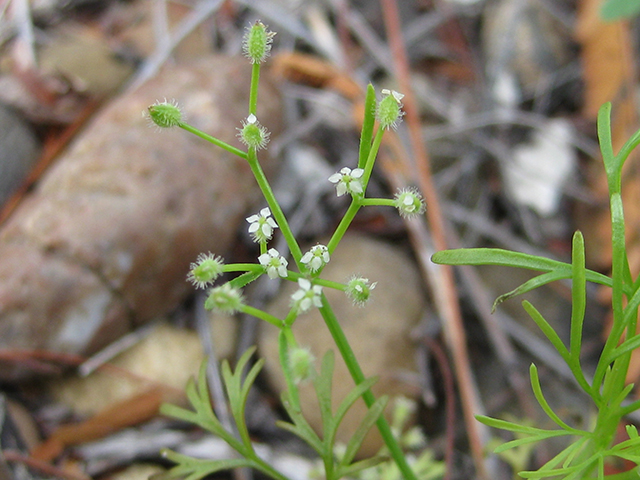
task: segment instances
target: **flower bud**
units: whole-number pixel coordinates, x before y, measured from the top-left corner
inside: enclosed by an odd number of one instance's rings
[[[404,112],[401,110],[402,106],[401,99],[405,96],[393,90],[383,89],[382,91],[383,97],[382,99],[378,104],[376,115],[381,127],[388,130],[390,128],[396,129],[398,122],[400,122]]]
[[[297,384],[313,377],[314,371],[314,365],[315,357],[308,348],[298,347],[294,347],[289,350],[289,358],[290,366],[293,376],[293,381]]]
[[[258,21],[246,30],[243,40],[243,50],[246,57],[250,59],[252,63],[263,63],[270,54],[272,40],[276,33],[268,31],[266,26],[262,22]]]
[[[148,117],[153,123],[155,125],[160,128],[169,128],[182,125],[183,119],[183,115],[175,100],[169,101],[165,99],[162,103],[158,101],[152,105],[148,107]]]
[[[243,303],[243,298],[240,290],[231,286],[229,283],[210,289],[209,295],[205,302],[205,309],[209,310],[213,310],[229,314],[234,313],[242,307]]]
[[[190,271],[187,276],[187,280],[194,284],[195,288],[203,288],[212,283],[221,275],[224,264],[221,257],[209,253],[207,254],[201,254],[197,257],[197,261],[190,264]]]

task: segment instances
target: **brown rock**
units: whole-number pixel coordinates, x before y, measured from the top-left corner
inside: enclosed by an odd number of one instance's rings
[[[362,308],[354,306],[344,293],[325,287],[324,291],[341,325],[366,376],[379,376],[379,381],[371,388],[376,396],[382,395],[415,397],[415,390],[400,379],[402,375],[415,369],[415,348],[408,336],[419,320],[425,305],[419,274],[414,264],[398,249],[379,241],[356,235],[347,235],[340,243],[321,277],[345,283],[355,273],[378,283],[367,305]],[[297,318],[293,330],[300,347],[309,347],[318,361],[329,348],[335,351],[335,365],[333,387],[333,411],[354,386],[350,375],[319,312],[314,310]],[[281,392],[286,386],[280,367],[278,352],[278,330],[265,325],[260,340],[260,352],[265,358],[266,370],[275,388]],[[322,423],[314,390],[311,384],[301,384],[300,394],[304,415],[315,430],[321,432]],[[338,433],[338,441],[346,443],[359,425],[366,411],[365,403],[360,399],[347,415]],[[291,295],[297,288],[296,284],[288,283],[270,307],[270,312],[283,318],[288,311]],[[376,453],[383,444],[377,431],[372,431],[365,440],[359,455],[370,456]]]
[[[235,145],[236,128],[247,114],[251,65],[244,59],[211,56],[193,64],[173,66],[135,92],[117,99],[103,110],[0,231],[0,346],[89,354],[139,324],[175,307],[191,288],[184,280],[190,263],[203,251],[225,252],[249,206],[259,198],[259,192],[246,162],[180,129],[155,133],[140,116],[156,99],[174,98],[182,105],[191,125]],[[280,131],[278,91],[263,78],[257,115],[273,133]],[[0,365],[0,378],[19,377],[20,369]]]

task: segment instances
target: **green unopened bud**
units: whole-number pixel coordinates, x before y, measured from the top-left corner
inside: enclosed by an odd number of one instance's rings
[[[152,105],[148,107],[148,117],[154,125],[160,128],[169,128],[182,125],[183,120],[183,115],[175,100],[169,101],[165,99],[162,103],[158,101]]]
[[[207,254],[201,254],[197,257],[197,261],[190,264],[190,271],[187,276],[187,280],[194,284],[198,288],[203,288],[212,283],[221,275],[224,264],[221,257],[209,253]]]
[[[398,122],[400,122],[403,115],[401,99],[405,96],[394,90],[382,89],[383,99],[378,103],[377,112],[377,118],[382,128],[387,129],[391,128],[396,129]]]
[[[243,41],[243,50],[247,58],[251,60],[252,63],[263,63],[270,53],[272,40],[276,33],[268,31],[266,26],[262,22],[258,21],[250,27],[245,34]]]
[[[346,290],[345,292],[355,305],[360,306],[364,306],[368,301],[370,299],[371,291],[376,287],[377,283],[370,283],[367,278],[353,276],[348,282]]]
[[[423,213],[426,209],[422,195],[414,188],[406,188],[400,190],[395,196],[394,205],[398,210],[401,216],[408,217],[419,215]]]
[[[269,140],[270,133],[266,129],[265,127],[260,124],[254,114],[250,114],[245,121],[243,121],[241,128],[238,128],[238,137],[244,145],[250,148],[254,148],[257,150],[265,148]]]
[[[303,381],[310,379],[314,373],[314,365],[315,357],[308,348],[299,347],[295,347],[289,350],[289,360],[294,382],[298,384]]]
[[[243,306],[243,298],[240,290],[227,283],[221,286],[211,289],[208,297],[205,302],[205,309],[209,310],[213,310],[225,313],[235,313]]]

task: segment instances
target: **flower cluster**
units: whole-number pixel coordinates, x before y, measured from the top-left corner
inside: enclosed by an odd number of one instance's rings
[[[279,227],[273,218],[272,218],[270,209],[266,206],[257,214],[252,215],[246,218],[246,221],[250,224],[248,230],[255,242],[260,243],[266,242],[272,238],[274,229]]]
[[[300,261],[308,268],[311,273],[315,273],[325,266],[330,260],[330,255],[328,249],[325,245],[315,245],[307,252],[303,255]]]
[[[314,306],[318,308],[322,306],[321,298],[322,290],[322,286],[314,285],[307,279],[301,277],[298,282],[300,288],[291,296],[292,302],[292,307],[296,309],[298,313],[303,313],[308,311]]]
[[[337,196],[341,196],[348,192],[351,196],[363,193],[363,187],[361,179],[364,173],[364,170],[360,168],[353,169],[353,170],[347,167],[343,167],[340,171],[330,176],[328,180],[336,185]]]
[[[258,259],[259,263],[265,267],[265,270],[270,279],[274,279],[280,277],[285,279],[288,275],[287,268],[288,262],[276,249],[272,248],[265,253],[259,256]]]

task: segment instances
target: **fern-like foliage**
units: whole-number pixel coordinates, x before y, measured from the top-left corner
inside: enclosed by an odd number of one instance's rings
[[[382,396],[371,406],[357,429],[347,443],[344,453],[337,459],[335,455],[335,441],[338,428],[350,407],[377,381],[376,377],[367,379],[352,389],[339,405],[334,414],[332,410],[332,384],[334,365],[334,356],[332,351],[328,351],[323,358],[320,372],[313,381],[321,412],[323,435],[323,439],[314,431],[303,416],[299,404],[293,400],[288,390],[282,396],[283,404],[292,422],[278,422],[278,426],[291,432],[300,437],[316,451],[323,460],[326,480],[336,480],[347,476],[351,476],[358,472],[376,465],[385,460],[384,456],[376,456],[362,460],[354,461],[356,455],[367,433],[376,422],[386,407],[388,397]]]
[[[255,363],[243,381],[242,372],[255,350],[254,346],[245,352],[239,360],[233,372],[226,360],[222,365],[222,375],[238,435],[225,429],[213,411],[206,376],[206,360],[201,366],[197,381],[192,379],[187,386],[186,393],[193,410],[184,409],[175,405],[165,404],[160,408],[162,414],[197,425],[221,438],[239,454],[238,458],[219,460],[209,460],[197,459],[168,450],[163,450],[163,456],[177,464],[161,477],[165,480],[178,478],[186,480],[198,480],[210,474],[225,470],[243,467],[249,467],[260,471],[277,480],[287,480],[287,477],[276,470],[257,455],[251,441],[245,419],[245,410],[250,389],[263,365],[264,361],[260,360]]]
[[[192,410],[165,403],[161,408],[162,414],[197,425],[219,437],[238,453],[238,458],[219,460],[198,459],[169,450],[164,450],[162,454],[176,465],[160,477],[164,480],[178,479],[199,480],[210,474],[225,470],[244,467],[256,469],[277,480],[288,480],[286,476],[275,469],[256,454],[245,420],[245,412],[249,391],[265,361],[259,360],[254,364],[243,381],[241,374],[255,350],[253,346],[242,355],[233,371],[226,360],[222,365],[222,375],[237,433],[227,430],[221,423],[213,410],[206,378],[206,361],[201,365],[197,381],[192,379],[187,386],[186,393]],[[360,396],[376,382],[375,378],[368,379],[356,386],[343,400],[334,414],[331,403],[334,360],[333,352],[329,351],[323,358],[320,374],[315,376],[314,385],[321,409],[323,432],[322,439],[303,417],[299,403],[291,400],[291,393],[287,390],[283,395],[283,403],[292,422],[278,422],[279,426],[297,435],[311,446],[322,458],[327,480],[336,480],[353,475],[363,470],[377,465],[388,458],[380,456],[354,461],[355,457],[366,435],[381,415],[387,403],[387,397],[381,397],[370,407],[361,424],[348,442],[343,454],[337,459],[335,444],[337,430],[347,412]]]

